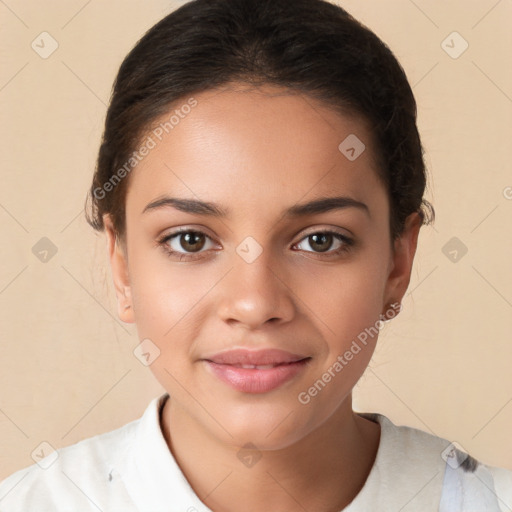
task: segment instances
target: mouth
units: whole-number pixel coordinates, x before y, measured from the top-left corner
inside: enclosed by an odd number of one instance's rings
[[[274,349],[251,351],[243,349],[237,349],[216,354],[203,359],[210,372],[224,383],[238,391],[246,393],[264,393],[276,389],[292,379],[303,371],[311,357],[298,354],[294,354],[280,350]]]

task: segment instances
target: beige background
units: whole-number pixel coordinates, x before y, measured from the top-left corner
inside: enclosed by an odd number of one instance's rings
[[[119,0],[48,0],[44,2],[9,0],[0,1],[2,34],[0,62],[1,153],[0,224],[2,232],[0,278],[1,355],[0,360],[0,479],[34,462],[30,455],[44,440],[57,449],[139,418],[150,399],[164,391],[132,352],[139,342],[134,327],[117,321],[103,235],[96,235],[84,220],[82,208],[93,170],[111,85],[122,58],[146,29],[183,2]],[[455,441],[482,461],[512,469],[512,341],[510,333],[512,326],[512,172],[512,74],[510,65],[512,8],[510,0],[451,1],[403,0],[347,0],[339,2],[386,41],[403,65],[417,96],[420,126],[431,176],[429,197],[437,210],[436,226],[423,229],[412,281],[401,315],[384,329],[373,361],[355,390],[355,409],[385,413],[396,423],[410,425]],[[446,53],[440,43],[455,30],[470,44],[467,50],[455,60]],[[48,31],[60,47],[45,60],[30,45],[42,31]],[[43,263],[31,250],[45,236],[58,248],[56,254]],[[463,257],[458,247],[449,245],[444,252],[459,251],[454,263],[442,251],[454,236],[469,249]],[[461,48],[461,39],[447,40],[453,52]]]

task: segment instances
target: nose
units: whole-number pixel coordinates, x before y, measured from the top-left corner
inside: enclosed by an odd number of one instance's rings
[[[291,321],[295,314],[296,307],[293,298],[293,294],[287,277],[264,251],[255,261],[248,263],[236,255],[233,267],[221,282],[219,290],[220,296],[218,303],[218,315],[225,322],[233,326],[239,325],[252,330],[260,328],[267,324],[278,324]]]

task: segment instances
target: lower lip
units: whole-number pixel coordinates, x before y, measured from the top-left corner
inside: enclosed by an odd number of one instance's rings
[[[305,368],[307,360],[303,360],[295,362],[279,365],[269,369],[243,368],[225,364],[220,364],[209,361],[205,361],[216,376],[236,390],[247,393],[265,393],[277,388],[290,380]]]

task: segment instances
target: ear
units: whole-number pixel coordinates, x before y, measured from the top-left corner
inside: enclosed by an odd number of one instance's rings
[[[107,240],[107,247],[117,300],[119,318],[126,323],[134,323],[134,317],[130,286],[126,248],[119,241],[109,214],[105,214],[103,218]]]
[[[389,274],[386,284],[384,296],[383,313],[389,309],[389,305],[393,303],[401,303],[402,300],[409,285],[413,262],[416,251],[419,232],[422,223],[420,215],[416,212],[411,214],[406,218],[402,234],[393,242],[393,250]]]

